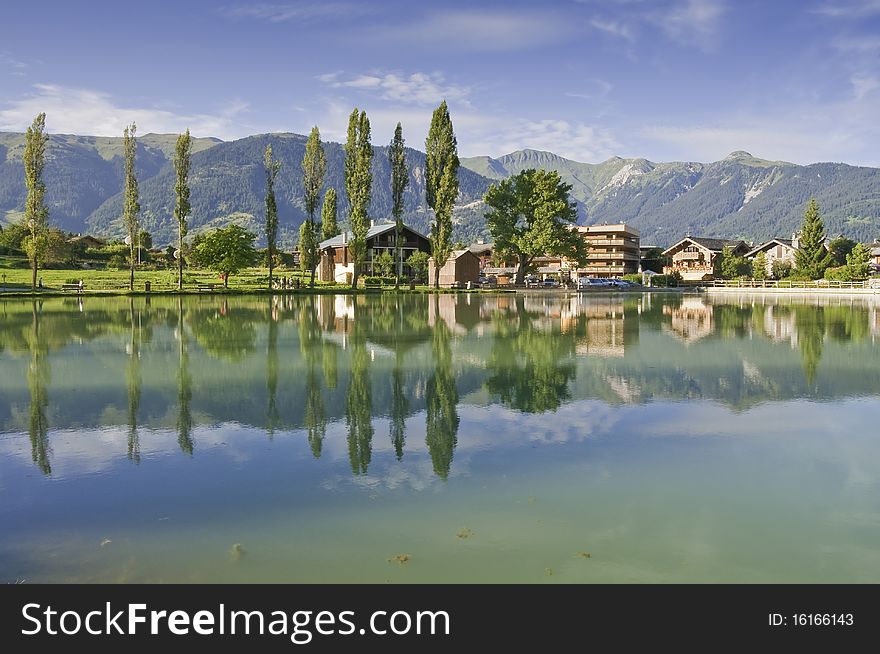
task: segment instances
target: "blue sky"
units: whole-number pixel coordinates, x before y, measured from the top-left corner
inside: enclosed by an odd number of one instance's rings
[[[3,7],[4,37],[0,44],[0,131],[22,131],[38,111],[46,111],[49,131],[119,136],[125,123],[136,120],[139,133],[192,131],[197,135],[229,139],[267,131],[305,132],[316,123],[327,140],[343,140],[348,114],[354,106],[366,109],[372,121],[374,145],[388,142],[399,119],[409,146],[422,149],[432,108],[444,97],[450,106],[462,156],[499,155],[524,147],[548,150],[579,161],[598,162],[615,155],[655,160],[716,160],[739,148],[760,157],[806,163],[825,160],[880,166],[880,0],[602,0],[471,2],[360,2],[344,0],[259,2],[186,0],[134,3],[49,1],[8,3]],[[33,48],[34,32],[40,29],[42,46]]]

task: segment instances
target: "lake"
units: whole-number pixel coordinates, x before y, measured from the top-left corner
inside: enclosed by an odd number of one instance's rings
[[[0,576],[3,582],[518,582],[531,583],[653,582],[880,582],[880,301],[873,298],[537,292],[504,294],[229,297],[47,298],[41,301],[0,300]]]

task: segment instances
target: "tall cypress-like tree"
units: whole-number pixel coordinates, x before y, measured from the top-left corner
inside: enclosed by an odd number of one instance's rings
[[[176,198],[174,214],[178,227],[177,254],[178,280],[178,289],[183,290],[183,269],[184,265],[183,246],[183,240],[187,233],[187,216],[191,213],[190,192],[188,178],[191,167],[192,142],[189,129],[182,134],[178,136],[174,160],[174,165],[176,173],[175,194]]]
[[[124,129],[123,147],[124,161],[124,188],[123,221],[130,249],[130,269],[129,290],[134,291],[135,249],[138,245],[137,241],[139,232],[138,214],[140,209],[138,186],[135,167],[136,153],[136,124],[132,123]]]
[[[820,213],[818,204],[815,198],[810,198],[804,213],[804,221],[799,237],[799,246],[795,256],[795,262],[798,273],[808,276],[812,279],[822,278],[825,270],[831,263],[831,253],[824,247],[825,234],[824,225]]]
[[[280,161],[274,159],[271,144],[267,144],[264,154],[264,169],[266,176],[265,221],[265,234],[267,243],[268,265],[269,270],[268,281],[268,289],[272,289],[274,262],[276,247],[278,223],[277,206],[274,190],[274,183],[281,166]]]
[[[42,177],[44,168],[46,144],[49,138],[45,131],[45,113],[40,113],[34,119],[25,136],[25,148],[23,156],[27,191],[25,207],[24,224],[28,234],[24,244],[27,255],[30,260],[32,273],[32,290],[36,289],[39,264],[45,256],[48,246],[48,209],[45,203],[46,188]]]
[[[452,210],[459,191],[458,175],[459,161],[457,153],[457,142],[448,108],[444,99],[434,112],[426,141],[426,165],[425,174],[427,203],[434,210],[435,220],[431,228],[432,255],[435,263],[434,287],[439,287],[439,275],[451,252],[452,236]]]
[[[306,210],[309,216],[308,224],[309,234],[308,243],[309,251],[303,250],[303,239],[300,240],[301,259],[310,272],[310,287],[314,287],[315,271],[318,261],[317,245],[319,241],[314,217],[324,180],[326,162],[324,150],[321,144],[318,126],[314,126],[307,140],[302,164],[304,197]]]
[[[321,222],[322,239],[327,240],[339,234],[339,230],[337,220],[337,194],[335,188],[330,188],[325,193],[322,207]]]
[[[373,152],[370,140],[370,124],[365,111],[359,111],[356,107],[350,116],[345,151],[345,185],[349,203],[349,219],[352,235],[348,246],[353,265],[352,288],[357,287],[359,268],[366,256],[366,240],[369,227],[368,210],[371,197],[372,174],[371,167]]]
[[[402,271],[401,249],[403,203],[404,193],[409,181],[405,149],[405,141],[402,134],[402,125],[398,122],[388,152],[391,170],[392,212],[395,222],[395,289],[399,288],[400,278]]]

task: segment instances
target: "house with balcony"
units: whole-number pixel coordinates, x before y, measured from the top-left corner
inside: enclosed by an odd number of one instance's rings
[[[663,274],[679,273],[684,281],[707,281],[713,279],[716,261],[726,247],[729,247],[735,256],[743,256],[751,249],[743,240],[731,240],[712,238],[687,236],[665,250],[662,255],[671,258],[671,265],[663,267]]]
[[[617,277],[638,272],[640,263],[640,233],[638,229],[624,223],[617,224],[600,224],[574,227],[580,236],[585,239],[589,247],[587,265],[576,269],[577,276],[600,277]]]
[[[353,234],[349,231],[323,241],[319,245],[320,258],[317,270],[317,276],[322,281],[335,281],[339,283],[350,283],[354,270],[354,265],[349,246]],[[359,270],[359,275],[371,275],[378,274],[374,267],[374,259],[385,251],[394,256],[395,248],[395,223],[384,223],[371,225],[366,235],[366,257]],[[404,277],[412,276],[412,271],[405,261],[417,251],[431,253],[430,239],[424,235],[408,226],[404,225],[402,230],[400,259],[396,263],[396,272]]]

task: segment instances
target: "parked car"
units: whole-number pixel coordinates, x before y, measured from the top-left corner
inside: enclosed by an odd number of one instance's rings
[[[597,278],[581,277],[578,280],[578,289],[595,288],[608,288],[610,280]]]
[[[555,288],[559,287],[559,283],[557,280],[550,278],[543,280],[542,285],[545,288]]]

